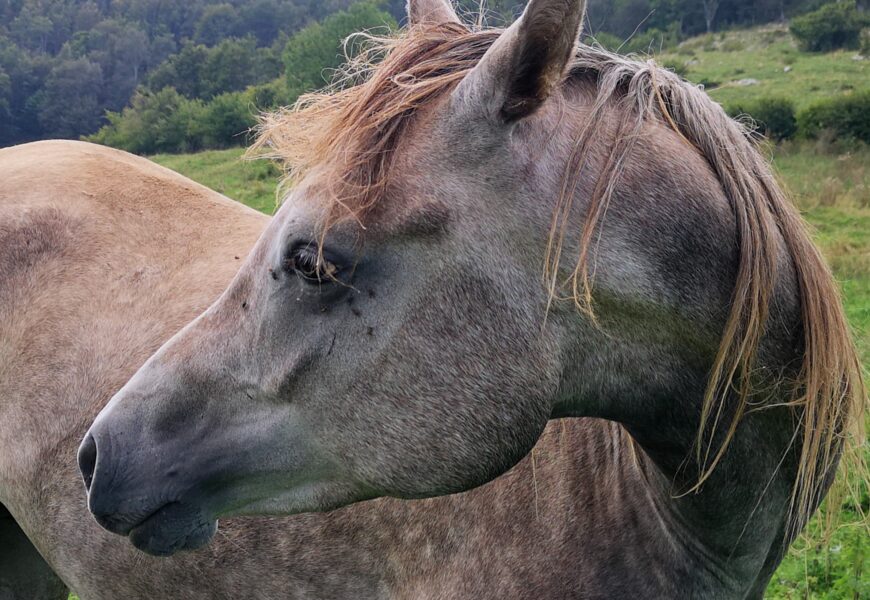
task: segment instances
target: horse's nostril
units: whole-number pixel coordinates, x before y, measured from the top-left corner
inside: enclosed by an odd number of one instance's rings
[[[79,467],[83,478],[86,489],[90,491],[91,486],[93,479],[97,457],[97,446],[93,436],[89,432],[85,437],[79,449],[77,458]]]

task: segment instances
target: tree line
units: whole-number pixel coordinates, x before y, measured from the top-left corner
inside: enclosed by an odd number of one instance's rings
[[[252,122],[256,109],[291,103],[301,93],[324,85],[324,73],[339,63],[341,39],[358,30],[381,26],[394,27],[403,20],[405,0],[185,0],[0,0],[0,146],[51,137],[72,138],[97,134],[93,139],[141,152],[190,150],[244,143],[242,133]],[[719,28],[783,19],[815,9],[825,0],[590,0],[587,31],[607,45],[630,38],[628,49],[641,50]],[[492,26],[508,23],[521,13],[526,0],[487,0],[485,21]],[[474,14],[480,10],[479,0],[456,1],[459,13]],[[134,138],[152,130],[161,130],[136,142]]]
[[[196,74],[209,79],[200,83],[207,94],[214,95],[273,78],[281,72],[280,54],[290,34],[336,11],[350,6],[350,0],[137,0],[0,0],[0,146],[47,137],[76,137],[93,132],[105,122],[105,112],[124,109],[138,88],[177,82],[186,73],[170,73],[172,65],[207,55],[208,66]],[[151,83],[150,74],[159,72],[163,78]]]

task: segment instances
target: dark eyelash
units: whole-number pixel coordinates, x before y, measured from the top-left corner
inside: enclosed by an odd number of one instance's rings
[[[306,281],[320,283],[332,281],[340,268],[334,263],[319,255],[315,247],[311,245],[295,247],[284,261],[284,271],[296,273]]]

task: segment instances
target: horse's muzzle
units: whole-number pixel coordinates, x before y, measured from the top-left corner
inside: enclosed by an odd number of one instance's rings
[[[88,496],[88,507],[98,524],[110,532],[128,537],[133,545],[146,553],[157,556],[169,556],[180,550],[192,550],[203,546],[209,542],[217,530],[217,521],[206,514],[204,510],[192,503],[181,501],[166,501],[140,495],[123,499],[117,494],[124,483],[116,475],[117,471],[110,467],[110,459],[99,451],[97,439],[92,432],[88,432],[81,444],[78,453],[78,464]]]

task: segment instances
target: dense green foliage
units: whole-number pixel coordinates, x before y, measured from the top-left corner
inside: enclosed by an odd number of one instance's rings
[[[790,30],[805,50],[817,52],[833,50],[839,48],[848,48],[853,49],[858,47],[862,28],[870,24],[870,19],[864,13],[857,10],[855,2],[844,1],[824,5],[819,10],[794,18],[790,24]]]
[[[798,127],[795,112],[794,103],[786,98],[762,98],[753,102],[730,106],[727,110],[732,117],[740,118],[744,116],[750,117],[758,131],[770,139],[779,141],[793,137],[797,133]]]
[[[108,116],[109,124],[91,137],[91,141],[142,154],[154,153],[170,149],[174,151],[191,151],[201,149],[201,139],[203,132],[198,125],[204,114],[202,101],[196,100],[188,100],[172,88],[166,88],[156,93],[145,92],[137,93],[133,98],[130,106],[121,113],[110,112]]]
[[[296,99],[302,93],[323,87],[330,70],[339,67],[344,61],[343,41],[349,36],[360,31],[381,28],[385,34],[390,28],[398,27],[396,21],[373,4],[364,2],[353,5],[346,11],[341,11],[326,18],[323,22],[310,25],[292,37],[288,42],[282,55],[286,72],[288,96],[291,101]]]
[[[94,133],[99,127],[118,122],[107,113],[121,113],[125,107],[136,107],[132,99],[152,95],[170,86],[186,99],[208,101],[225,93],[242,92],[250,86],[267,86],[274,91],[273,80],[284,78],[286,91],[275,103],[287,104],[301,92],[320,85],[341,54],[334,40],[359,29],[359,25],[373,26],[403,22],[405,0],[370,0],[365,6],[353,6],[355,0],[186,0],[180,3],[163,0],[0,0],[0,146],[49,137],[73,138]],[[735,25],[781,20],[816,8],[825,0],[590,0],[587,31],[605,46],[625,52],[657,52],[673,48],[688,36]],[[485,4],[485,21],[493,26],[507,23],[520,13],[526,0],[488,0]],[[456,0],[459,12],[472,18],[480,9],[480,0]],[[843,3],[818,14],[839,15],[854,9],[854,4]],[[811,36],[829,21],[809,19]],[[846,36],[849,45],[860,43],[857,29]],[[834,33],[821,39],[841,39]]]
[[[826,131],[838,138],[857,140],[870,144],[870,87],[864,91],[819,102],[810,106],[799,114],[798,121],[801,132],[808,137],[817,137],[821,132]]]
[[[242,90],[251,85],[268,82],[280,76],[282,70],[278,53],[272,47],[257,47],[255,37],[250,36],[243,38],[226,38],[210,48],[200,44],[186,43],[178,53],[171,56],[147,77],[147,87],[152,90],[159,90],[170,86],[187,98],[209,99],[222,93]]]
[[[186,88],[181,92],[187,97],[208,98],[276,78],[281,72],[280,54],[288,36],[306,25],[349,6],[353,0],[189,0],[170,2],[163,0],[0,0],[0,146],[36,139],[55,137],[76,137],[94,132],[106,120],[105,112],[123,110],[141,85],[155,92],[167,85]]]
[[[108,113],[109,123],[87,139],[95,142],[140,154],[151,154],[161,152],[186,152],[209,148],[222,148],[234,145],[244,145],[248,140],[246,134],[255,123],[257,88],[251,88],[243,92],[229,92],[218,95],[206,104],[202,100],[185,98],[173,88],[168,87],[156,92],[138,92],[133,98],[130,106],[121,113]]]
[[[87,139],[144,155],[160,152],[183,152],[245,144],[248,140],[246,134],[254,124],[259,110],[293,102],[302,93],[323,87],[328,67],[336,67],[343,61],[342,41],[353,32],[380,27],[397,27],[395,21],[374,3],[362,2],[328,16],[321,22],[308,25],[288,40],[283,55],[287,74],[283,80],[276,77],[280,69],[274,65],[269,49],[257,48],[252,38],[225,40],[211,48],[201,45],[189,44],[155,71],[149,79],[149,86],[157,92],[141,89],[133,97],[130,105],[121,112],[107,113],[108,123]],[[275,69],[256,73],[257,65]],[[265,59],[257,60],[256,55],[265,55]]]

